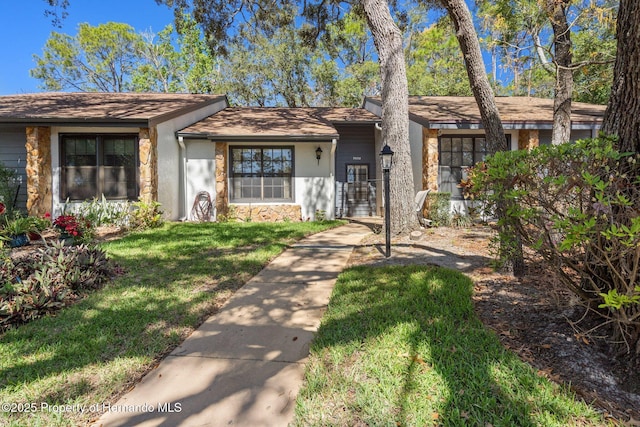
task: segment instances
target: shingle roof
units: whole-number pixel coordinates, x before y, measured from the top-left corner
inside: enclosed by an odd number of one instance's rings
[[[480,113],[474,97],[435,96],[409,96],[409,108],[411,116],[418,121],[426,121],[431,124],[480,123],[481,119]],[[495,100],[503,123],[553,123],[553,99],[548,99],[529,97],[496,97]],[[600,105],[572,102],[572,111],[571,118],[574,123],[592,124],[601,122],[603,117],[606,106]],[[375,103],[380,104],[380,98],[367,98]]]
[[[159,120],[170,117],[226,99],[225,95],[168,94],[158,93],[41,93],[0,96],[0,122],[111,122],[115,123],[124,122]]]
[[[239,107],[225,109],[178,132],[179,135],[190,137],[202,137],[226,139],[284,139],[329,139],[338,138],[338,133],[332,123],[374,123],[380,121],[377,116],[361,108],[288,108],[266,107]]]

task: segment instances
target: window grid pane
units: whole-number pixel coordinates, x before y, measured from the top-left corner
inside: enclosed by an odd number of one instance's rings
[[[78,136],[61,135],[61,161],[62,177],[61,195],[63,199],[78,200],[85,200],[104,196],[108,199],[121,199],[136,200],[138,195],[137,185],[137,135],[109,135],[98,134]]]
[[[231,178],[232,200],[288,200],[292,199],[291,187],[293,164],[293,149],[285,147],[233,147],[230,154],[232,171]]]
[[[463,176],[463,169],[472,166],[485,159],[488,153],[488,148],[485,136],[471,136],[457,137],[445,136],[439,138],[439,172],[438,179],[439,191],[444,192],[450,192],[453,199],[458,199],[462,198],[462,192],[458,185]]]

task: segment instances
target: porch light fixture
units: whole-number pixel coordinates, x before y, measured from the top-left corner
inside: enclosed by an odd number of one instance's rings
[[[392,160],[394,153],[390,147],[386,144],[385,144],[383,148],[380,153],[380,154],[382,161],[382,165],[383,171],[389,171],[391,167],[392,163]]]
[[[390,257],[390,170],[392,165],[392,161],[394,153],[386,143],[385,144],[380,153],[381,160],[384,178],[385,215],[385,243],[386,241],[385,254],[386,258]]]
[[[316,158],[318,162],[318,166],[321,158],[322,151],[321,147],[317,147],[316,151],[315,149]]]

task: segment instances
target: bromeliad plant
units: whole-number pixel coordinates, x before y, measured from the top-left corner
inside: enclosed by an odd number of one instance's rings
[[[15,260],[9,258],[0,268],[0,334],[7,329],[30,321],[61,309],[77,300],[90,291],[100,288],[112,277],[120,272],[119,268],[107,258],[106,253],[101,249],[84,245],[67,247],[60,243],[55,243],[51,246],[46,247]]]

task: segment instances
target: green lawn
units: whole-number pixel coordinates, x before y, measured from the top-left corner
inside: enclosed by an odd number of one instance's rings
[[[538,375],[535,370],[503,347],[495,335],[486,329],[475,315],[471,299],[473,284],[468,278],[452,270],[427,266],[409,267],[358,267],[347,270],[340,276],[312,349],[304,386],[297,399],[295,425],[304,426],[531,426],[563,426],[608,425],[592,408],[574,399],[568,390]]]
[[[76,409],[69,413],[56,412],[54,405],[92,405],[108,402],[131,385],[158,360],[177,345],[238,288],[297,238],[341,224],[337,222],[318,222],[269,224],[259,223],[208,223],[204,224],[178,223],[167,224],[162,228],[132,234],[122,239],[102,244],[109,254],[126,272],[104,288],[53,316],[42,318],[0,336],[0,425],[33,426],[74,425],[84,423],[93,417],[90,413],[81,414]]]

